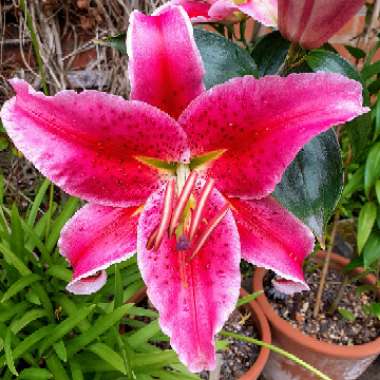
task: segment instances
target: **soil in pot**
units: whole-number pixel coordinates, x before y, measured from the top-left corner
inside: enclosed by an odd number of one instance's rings
[[[235,380],[240,378],[255,362],[259,354],[259,347],[255,345],[230,338],[227,339],[229,343],[227,348],[220,352],[222,361],[221,366],[219,380]],[[258,334],[252,321],[250,313],[242,308],[242,310],[236,309],[230,316],[223,329],[226,331],[232,332],[254,338],[259,338]],[[210,376],[209,372],[205,371],[200,374],[201,379],[209,380]],[[217,338],[226,340],[225,336]]]
[[[344,291],[341,301],[338,306],[342,311],[343,315],[347,310],[350,318],[344,317],[337,309],[331,316],[328,311],[337,296],[340,286],[344,278],[342,273],[330,267],[327,279],[325,290],[323,294],[321,311],[316,319],[312,316],[318,289],[321,272],[321,267],[316,267],[312,270],[306,271],[305,276],[307,282],[310,287],[310,291],[296,294],[292,296],[283,296],[275,291],[271,285],[271,281],[274,276],[272,272],[268,272],[264,280],[265,293],[272,306],[283,319],[287,320],[290,324],[304,333],[321,341],[341,345],[359,345],[371,342],[380,336],[380,321],[377,317],[369,315],[364,311],[365,306],[376,301],[375,296],[371,293],[365,293],[357,294],[356,290],[361,284],[355,283],[346,285]]]

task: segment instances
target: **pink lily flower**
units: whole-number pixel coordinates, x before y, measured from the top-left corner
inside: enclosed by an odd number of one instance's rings
[[[342,27],[349,19],[355,15],[364,4],[364,0],[278,0],[279,23],[278,27],[283,36],[292,42],[296,42],[306,49],[313,49],[321,46]]]
[[[59,244],[60,250],[74,268],[73,278],[67,288],[75,294],[88,294],[101,288],[106,280],[106,267],[131,257],[137,250],[138,265],[148,289],[148,296],[160,314],[160,324],[183,363],[193,372],[215,367],[214,336],[222,327],[237,302],[240,284],[239,264],[242,257],[254,264],[270,268],[300,289],[307,289],[301,265],[313,247],[314,238],[309,230],[270,196],[286,168],[304,144],[332,126],[346,122],[369,110],[362,108],[361,84],[336,74],[297,74],[286,77],[270,76],[258,80],[249,76],[233,79],[206,92],[203,83],[204,70],[200,55],[194,42],[190,20],[182,7],[169,6],[153,17],[133,12],[128,32],[129,74],[132,87],[131,100],[95,91],[62,91],[52,97],[35,91],[24,81],[17,79],[10,80],[17,95],[5,103],[1,111],[4,126],[17,147],[42,173],[67,192],[90,202],[76,213],[63,229]]]
[[[244,15],[251,17],[265,25],[270,27],[277,26],[277,0],[172,0],[159,9],[161,9],[169,5],[182,5],[191,19],[191,21],[195,23],[210,22],[237,22],[241,20]]]

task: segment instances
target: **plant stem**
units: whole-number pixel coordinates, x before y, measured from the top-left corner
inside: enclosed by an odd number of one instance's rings
[[[278,71],[279,75],[287,75],[288,72],[290,68],[294,66],[295,62],[297,62],[300,50],[300,46],[296,43],[292,42],[289,47],[289,49],[286,58],[284,62]]]
[[[327,312],[328,315],[333,315],[337,309],[342,298],[344,294],[345,287],[349,284],[350,281],[347,275],[345,275],[344,278],[343,282],[341,283],[337,294],[333,302],[329,308]]]
[[[48,89],[46,79],[46,75],[44,65],[41,57],[38,40],[36,31],[35,31],[32,18],[27,7],[25,0],[19,0],[19,5],[22,11],[26,21],[26,24],[30,33],[31,41],[35,57],[38,67],[39,72],[41,79],[41,85],[44,93],[48,96]]]
[[[333,226],[331,234],[329,247],[327,251],[322,272],[319,286],[315,306],[313,312],[313,318],[317,318],[321,308],[322,297],[325,286],[327,275],[328,274],[332,251],[335,239],[337,227],[337,223],[339,219],[340,215],[340,211],[337,211],[334,218]]]
[[[220,333],[221,336],[229,337],[233,338],[237,340],[243,341],[257,345],[268,349],[283,356],[304,368],[308,370],[321,379],[326,380],[332,380],[331,378],[324,374],[320,371],[296,356],[278,347],[262,341],[254,338],[248,337],[233,333],[224,331],[222,330]]]

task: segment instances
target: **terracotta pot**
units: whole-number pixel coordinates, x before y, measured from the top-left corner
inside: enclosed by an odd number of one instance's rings
[[[269,325],[267,320],[264,314],[259,306],[257,302],[253,301],[244,306],[250,311],[254,324],[257,329],[259,333],[260,339],[267,343],[271,344],[271,334]],[[269,356],[269,350],[265,348],[261,348],[258,357],[255,362],[246,373],[237,380],[255,380],[259,377],[263,370],[268,360]],[[142,301],[146,296],[146,288],[140,290],[133,296],[127,301],[136,303]],[[240,294],[241,297],[248,295],[248,293],[243,289],[241,289]]]
[[[376,358],[380,353],[380,338],[369,343],[355,346],[341,346],[320,341],[304,334],[279,316],[273,308],[264,294],[256,299],[267,318],[272,328],[273,344],[278,346],[294,354],[332,378],[334,380],[353,380],[358,378]],[[271,353],[269,360],[263,373],[267,380],[314,380],[318,378],[312,374],[294,363],[277,354]],[[256,270],[254,274],[253,285],[254,291],[258,291],[263,289],[263,280],[267,270],[261,269]],[[331,262],[331,266],[337,268],[341,268],[347,264],[349,260],[332,253]],[[373,276],[368,276],[361,281],[367,283],[375,283]],[[323,260],[324,255],[321,251],[317,256],[318,260]]]

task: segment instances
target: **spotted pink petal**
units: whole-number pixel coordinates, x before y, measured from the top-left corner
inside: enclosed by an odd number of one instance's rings
[[[308,286],[305,282],[303,272],[303,262],[306,256],[313,250],[314,242],[314,238],[312,232],[295,217],[280,205],[277,201],[270,197],[259,200],[245,201],[237,199],[230,199],[239,231],[241,243],[242,257],[249,262],[253,264],[267,269],[271,269],[289,282],[279,281],[278,289],[284,292],[290,293],[293,291],[307,290]]]
[[[76,294],[88,294],[98,291],[105,283],[107,278],[105,269],[111,265],[125,260],[132,256],[136,251],[137,225],[139,214],[136,207],[126,208],[118,208],[108,207],[92,204],[87,204],[76,213],[63,228],[59,242],[60,253],[69,261],[74,270],[72,281],[67,285],[68,290]]]
[[[315,136],[331,127],[352,119],[369,110],[362,107],[362,98],[361,85],[357,82],[337,74],[319,73],[315,74],[292,74],[287,77],[267,76],[257,80],[253,77],[235,78],[206,92],[193,101],[178,120],[188,135],[192,155],[201,155],[211,151],[224,151],[221,157],[213,161],[207,174],[216,179],[216,187],[225,194],[248,198],[261,198],[273,192],[276,184],[280,181],[284,171],[295,157],[299,150]]]
[[[167,6],[162,8],[158,14],[151,16],[147,16],[137,11],[131,14],[127,38],[127,47],[129,58],[129,74],[131,85],[131,98],[143,101],[159,108],[176,118],[194,98],[204,91],[204,86],[203,82],[204,70],[200,54],[196,46],[193,36],[193,31],[190,20],[182,7],[178,6]]]
[[[162,111],[141,102],[127,101],[119,97],[95,91],[84,91],[79,94],[72,91],[63,91],[54,96],[49,97],[34,91],[25,81],[13,79],[11,83],[17,95],[3,105],[1,112],[3,125],[18,149],[47,177],[70,194],[99,204],[117,206],[141,205],[157,185],[162,176],[158,171],[140,163],[135,157],[141,155],[153,157],[167,161],[186,159],[187,145],[185,133],[177,123]]]
[[[209,22],[214,21],[209,15],[208,13],[211,5],[211,1],[203,0],[172,0],[165,4],[159,9],[161,10],[165,7],[173,5],[178,5],[183,7],[193,23]]]
[[[240,244],[237,229],[231,211],[228,212],[212,233],[198,254],[191,261],[191,248],[187,251],[177,251],[175,237],[169,239],[166,235],[161,245],[157,251],[145,249],[148,239],[160,221],[163,202],[163,191],[155,193],[149,198],[139,221],[137,250],[138,254],[138,264],[143,278],[148,287],[148,295],[153,304],[159,311],[161,328],[170,337],[171,345],[177,352],[181,361],[193,372],[215,368],[215,354],[214,335],[220,330],[235,306],[238,298],[240,283]],[[227,202],[215,189],[209,197],[204,216],[204,220],[210,221],[214,215],[220,211]]]
[[[209,11],[209,16],[215,19],[223,20],[231,16],[232,13],[239,11],[249,16],[267,26],[277,26],[277,0],[247,0],[242,2],[238,1],[234,2],[233,0],[218,0],[213,3]]]
[[[305,48],[310,49],[316,48],[321,46],[346,23],[349,19],[355,15],[364,4],[364,0],[278,0],[279,14],[279,29],[283,36],[293,42],[297,42]]]

